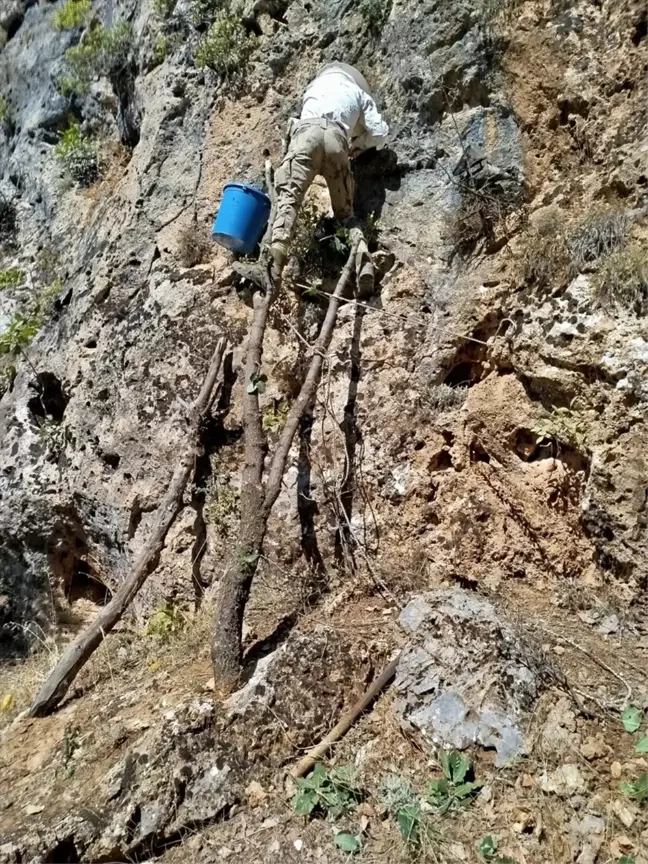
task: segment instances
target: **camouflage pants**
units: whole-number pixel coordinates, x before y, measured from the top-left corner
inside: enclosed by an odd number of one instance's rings
[[[323,176],[327,182],[334,214],[338,219],[345,219],[353,214],[353,181],[349,159],[349,148],[345,133],[337,123],[323,119],[300,121],[294,129],[286,155],[276,173],[275,182],[277,197],[277,207],[272,232],[272,245],[279,244],[286,250],[290,244],[298,212],[308,189],[317,175]]]

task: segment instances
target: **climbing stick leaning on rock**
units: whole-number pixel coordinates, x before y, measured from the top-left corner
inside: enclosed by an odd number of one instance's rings
[[[354,185],[350,161],[360,153],[371,148],[382,149],[390,129],[379,113],[366,80],[356,69],[343,62],[326,64],[304,93],[300,118],[291,119],[288,130],[288,147],[275,176],[276,208],[271,226],[269,251],[273,281],[279,282],[288,254],[298,213],[306,193],[317,175],[322,175],[326,180],[335,217],[344,221],[357,248],[355,265],[358,294],[361,298],[370,296],[374,289],[374,269],[366,243],[353,211]],[[236,271],[260,285],[263,281],[262,268],[257,265],[236,264]]]

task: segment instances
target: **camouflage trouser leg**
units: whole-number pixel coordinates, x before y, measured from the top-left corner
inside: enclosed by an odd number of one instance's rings
[[[276,173],[275,184],[277,199],[277,208],[272,230],[271,242],[272,246],[281,246],[286,253],[291,241],[298,212],[307,191],[315,177],[320,171],[324,147],[324,129],[316,125],[300,127],[293,135],[288,150]]]
[[[345,219],[353,215],[354,186],[349,157],[349,150],[346,136],[339,127],[330,126],[325,130],[324,141],[324,155],[322,161],[322,173],[327,183],[330,195],[333,212],[336,218]]]

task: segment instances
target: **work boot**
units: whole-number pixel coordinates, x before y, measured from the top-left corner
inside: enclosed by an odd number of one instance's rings
[[[237,261],[232,264],[232,269],[241,276],[251,282],[259,288],[264,289],[266,285],[265,278],[267,271],[267,259],[263,255],[260,260],[255,262],[249,262]],[[275,282],[281,278],[281,274],[285,265],[286,258],[286,254],[283,246],[273,245],[269,249],[271,260],[271,274],[272,278]]]
[[[232,265],[232,269],[239,275],[261,289],[265,288],[264,276],[266,271],[261,261],[253,262],[236,261]]]

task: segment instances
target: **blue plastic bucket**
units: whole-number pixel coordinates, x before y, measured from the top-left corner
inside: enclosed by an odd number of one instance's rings
[[[271,205],[269,197],[261,190],[253,186],[236,183],[229,183],[224,187],[222,201],[212,231],[213,238],[221,245],[239,254],[250,254],[254,249],[261,236],[268,221]]]

